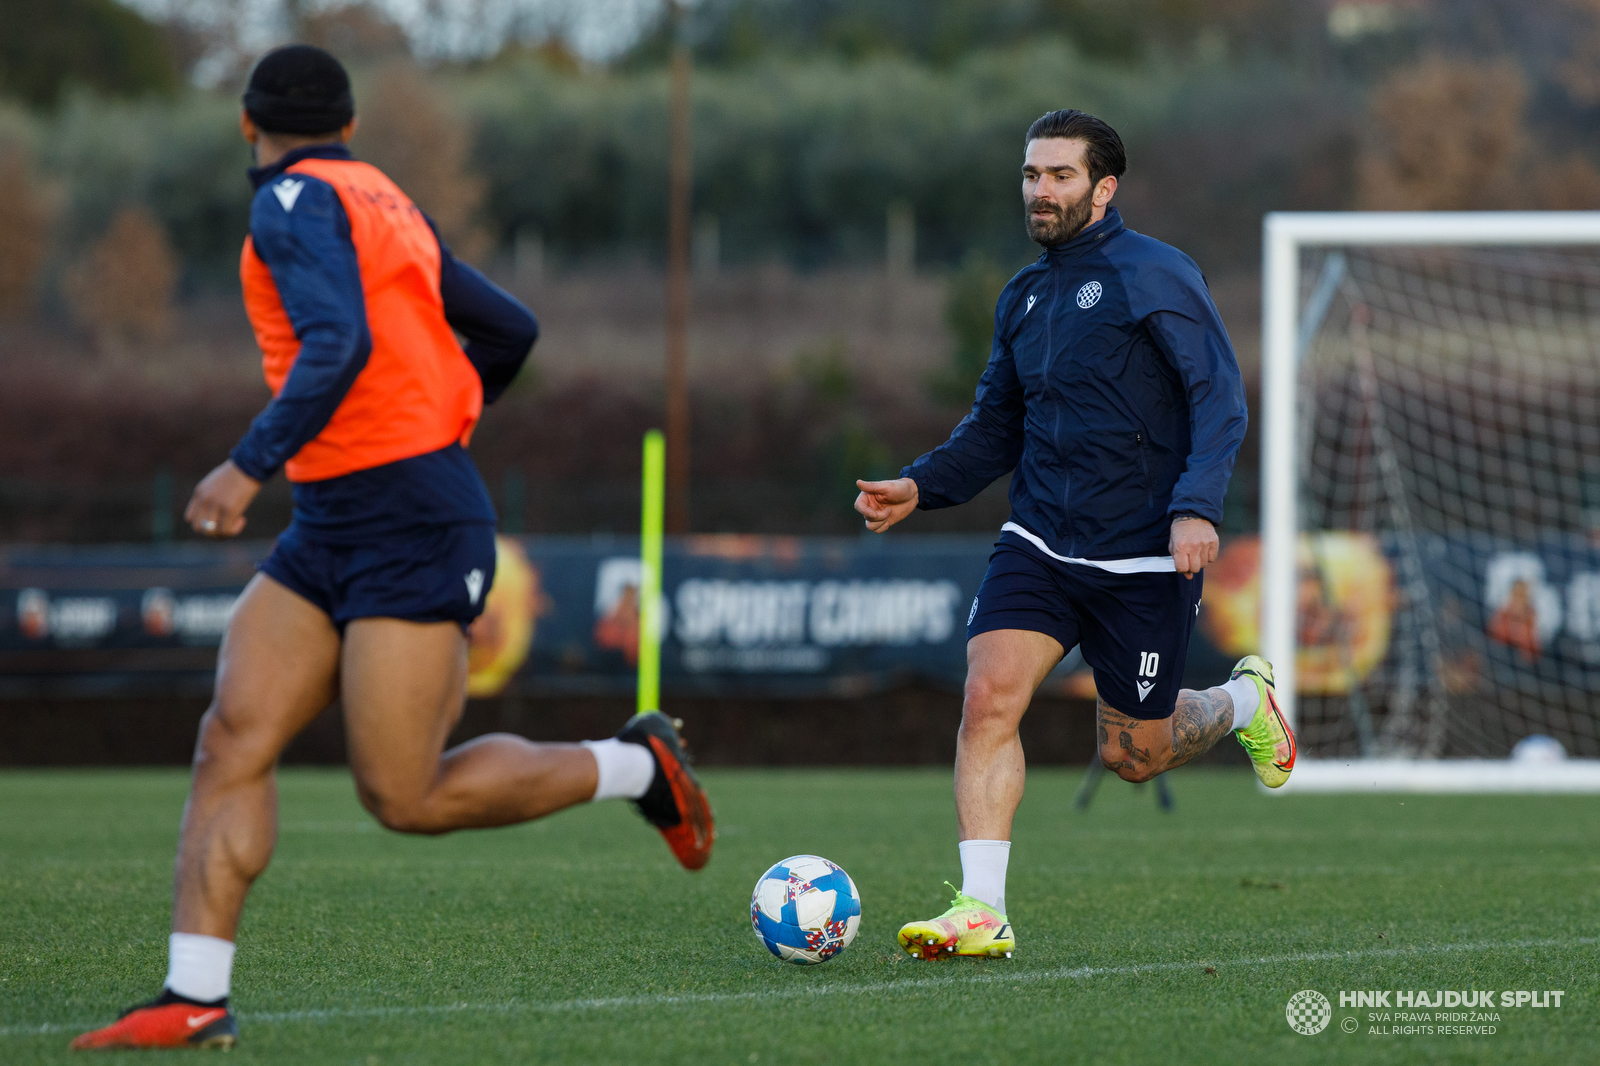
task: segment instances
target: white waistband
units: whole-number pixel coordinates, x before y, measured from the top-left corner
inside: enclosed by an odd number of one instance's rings
[[[1049,557],[1064,563],[1088,566],[1119,574],[1176,572],[1175,562],[1172,556],[1141,557],[1111,560],[1094,560],[1062,556],[1050,550],[1037,535],[1015,523],[1009,521],[1002,526],[1002,532],[1012,532],[1024,538]]]

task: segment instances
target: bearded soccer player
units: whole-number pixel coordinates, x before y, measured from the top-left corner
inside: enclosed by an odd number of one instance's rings
[[[220,651],[214,700],[202,720],[178,852],[168,975],[159,998],[72,1042],[75,1048],[232,1046],[239,1032],[228,1001],[235,934],[248,889],[268,864],[276,838],[275,761],[289,741],[338,697],[342,702],[352,768],[360,801],[386,828],[420,835],[519,823],[586,801],[625,796],[660,830],[683,866],[697,870],[708,860],[714,833],[711,811],[670,721],[657,712],[634,717],[615,738],[578,745],[539,744],[501,733],[442,750],[464,707],[468,625],[481,611],[495,571],[494,514],[482,480],[464,449],[483,406],[507,388],[538,336],[528,310],[451,254],[429,221],[393,182],[344,147],[356,127],[348,77],[333,56],[309,46],[288,46],[263,56],[251,75],[240,127],[255,151],[255,197],[241,265],[245,299],[275,396],[230,455],[196,487],[185,517],[199,533],[237,536],[260,485],[282,467],[294,485],[295,517],[239,600]]]
[[[1012,820],[1023,794],[1025,767],[1018,726],[1038,685],[1075,645],[1095,672],[1100,758],[1124,780],[1142,782],[1200,755],[1233,730],[1269,788],[1289,778],[1296,744],[1276,705],[1271,666],[1256,655],[1240,660],[1226,685],[1201,692],[1179,688],[1187,648],[1200,603],[1203,567],[1216,559],[1224,493],[1248,421],[1243,387],[1232,347],[1197,265],[1179,250],[1126,228],[1111,202],[1127,161],[1120,138],[1108,124],[1082,112],[1061,109],[1038,118],[1027,131],[1022,187],[1028,233],[1045,251],[1007,285],[998,301],[991,354],[971,411],[944,443],[886,482],[860,482],[856,507],[872,531],[883,532],[917,509],[960,505],[1009,471],[1011,509],[968,619],[968,676],[954,772],[963,884],[945,915],[903,926],[899,942],[914,957],[929,959],[967,955],[1009,957],[1017,947],[1004,896]]]

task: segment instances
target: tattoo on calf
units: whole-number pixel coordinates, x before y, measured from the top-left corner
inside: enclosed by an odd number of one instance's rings
[[[1175,763],[1184,761],[1207,751],[1231,730],[1233,721],[1232,702],[1217,690],[1198,691],[1181,690],[1172,719],[1172,749]]]
[[[1119,735],[1119,743],[1122,750],[1129,755],[1129,759],[1126,765],[1132,765],[1136,763],[1150,763],[1150,754],[1148,749],[1141,749],[1134,746],[1130,733],[1122,730]]]
[[[1101,749],[1103,763],[1110,769],[1133,769],[1141,765],[1149,765],[1151,761],[1150,749],[1137,747],[1133,741],[1133,734],[1143,721],[1114,710],[1102,701],[1098,701],[1098,718],[1097,731]],[[1122,757],[1116,759],[1109,750],[1111,744],[1111,732],[1116,729],[1118,747]]]
[[[1097,707],[1099,720],[1103,726],[1107,724],[1124,728],[1136,728],[1144,721],[1122,713],[1111,707],[1100,700]]]

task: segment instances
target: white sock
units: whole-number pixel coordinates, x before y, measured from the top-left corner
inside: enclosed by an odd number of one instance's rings
[[[1229,681],[1220,687],[1231,696],[1234,709],[1233,730],[1241,729],[1249,725],[1259,705],[1260,693],[1255,683],[1247,678],[1240,677]]]
[[[583,741],[582,746],[589,750],[595,760],[598,773],[598,782],[593,801],[615,798],[639,799],[647,791],[654,777],[656,764],[651,752],[642,745],[611,738],[599,741]]]
[[[180,996],[204,1003],[214,1002],[229,995],[232,965],[235,953],[235,943],[202,934],[172,933],[169,939],[169,970],[164,986]]]
[[[1004,916],[1005,912],[1005,883],[1011,842],[999,840],[965,840],[958,843],[963,874],[962,893],[988,904]]]

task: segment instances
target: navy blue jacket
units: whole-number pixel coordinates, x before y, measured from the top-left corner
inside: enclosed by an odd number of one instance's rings
[[[1191,513],[1220,522],[1226,488],[1248,422],[1243,386],[1232,346],[1197,265],[1179,250],[1125,228],[1115,207],[1099,223],[1044,253],[1008,283],[997,303],[992,353],[971,411],[943,444],[901,471],[918,483],[920,509],[963,504],[994,480],[1015,469],[1010,491],[1012,518],[1063,558],[1108,559],[1168,555],[1171,514]]]

